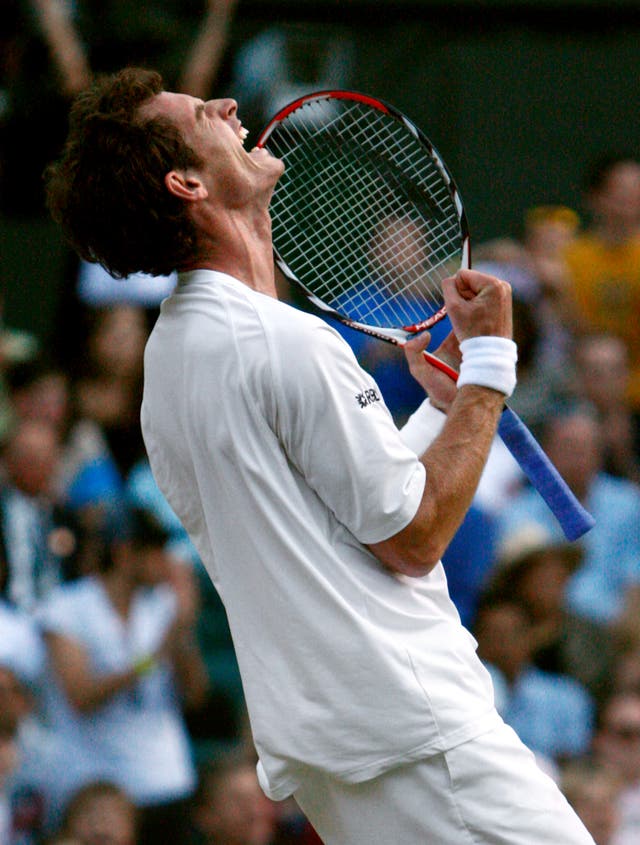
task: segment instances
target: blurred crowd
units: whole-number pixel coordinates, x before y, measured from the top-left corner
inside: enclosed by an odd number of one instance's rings
[[[223,608],[187,536],[155,485],[139,429],[143,349],[160,303],[176,279],[138,276],[118,283],[99,268],[71,257],[58,324],[46,340],[4,324],[0,337],[0,845],[153,845],[170,841],[233,845],[317,845],[317,838],[293,802],[270,803],[259,790],[239,675]],[[518,234],[477,245],[473,265],[507,279],[512,284],[520,382],[510,404],[530,426],[573,491],[596,519],[595,529],[571,544],[500,441],[496,440],[471,509],[443,559],[454,603],[478,642],[478,653],[492,675],[498,710],[561,786],[599,845],[636,845],[640,840],[640,160],[634,152],[612,152],[586,172],[582,208],[553,204],[528,208]],[[0,214],[13,217],[43,215],[41,173],[63,136],[69,100],[98,73],[136,62],[158,67],[170,85],[204,98],[215,94],[236,0],[160,0],[140,6],[132,18],[129,1],[8,0],[0,42]],[[231,74],[265,114],[310,81],[292,72],[291,56],[314,52],[314,33],[284,26],[270,26],[241,47]],[[421,398],[398,349],[340,328],[377,381],[399,426]],[[316,65],[313,86],[348,85],[354,64],[348,39],[333,35]],[[297,307],[306,307],[281,278],[281,295]]]

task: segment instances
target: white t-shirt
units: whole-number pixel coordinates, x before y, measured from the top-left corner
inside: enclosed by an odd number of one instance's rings
[[[323,321],[255,291],[225,274],[199,270],[181,275],[176,291],[164,303],[146,349],[142,426],[153,472],[162,491],[189,533],[225,605],[244,686],[264,790],[276,800],[294,792],[306,767],[320,768],[351,782],[366,780],[395,765],[448,748],[488,729],[496,720],[489,676],[475,656],[475,641],[463,628],[448,594],[441,564],[425,578],[413,579],[386,571],[365,546],[391,537],[411,521],[421,500],[426,470],[399,434],[372,378],[359,367],[348,345]]]
[[[55,764],[50,781],[43,785],[58,808],[78,786],[94,779],[106,778],[120,785],[141,805],[163,803],[186,797],[194,789],[195,779],[188,739],[168,666],[161,665],[138,681],[135,686],[125,689],[91,712],[82,715],[72,707],[51,670],[43,691],[46,717],[56,744],[52,752]],[[98,674],[108,674],[128,669],[138,658],[156,650],[161,643],[175,615],[175,594],[165,586],[137,591],[126,623],[115,611],[99,579],[87,577],[59,588],[38,611],[37,618],[44,631],[59,634],[75,641],[85,649],[92,671]]]

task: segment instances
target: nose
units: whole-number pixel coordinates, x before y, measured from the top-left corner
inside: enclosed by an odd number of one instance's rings
[[[208,102],[222,119],[226,120],[234,116],[237,111],[237,102],[231,98],[226,98],[222,99],[217,99]]]

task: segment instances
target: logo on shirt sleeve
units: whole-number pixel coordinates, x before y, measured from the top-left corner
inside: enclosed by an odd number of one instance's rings
[[[381,397],[376,389],[365,389],[363,392],[356,394],[356,400],[360,408],[365,408],[374,403],[381,401]]]

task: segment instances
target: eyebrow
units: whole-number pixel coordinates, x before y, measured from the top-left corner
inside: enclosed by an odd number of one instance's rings
[[[205,104],[203,103],[199,103],[195,108],[195,112],[196,120],[200,120],[203,116],[205,111]]]

